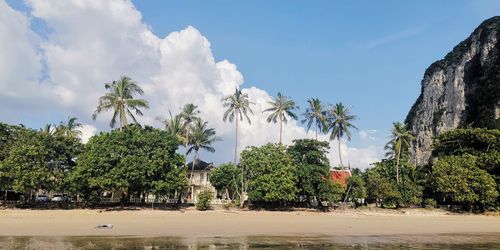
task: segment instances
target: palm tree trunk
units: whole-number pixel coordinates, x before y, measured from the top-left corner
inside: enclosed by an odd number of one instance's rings
[[[235,138],[235,144],[234,161],[235,166],[237,162],[237,155],[238,139],[238,118],[236,118]]]
[[[341,155],[341,144],[340,137],[337,137],[338,143],[339,153],[339,157],[340,165],[343,169],[344,168]]]
[[[401,144],[398,150],[397,158],[396,171],[397,182],[399,185],[399,162],[401,151]]]
[[[318,140],[318,127],[316,126],[316,129],[315,129],[315,139]],[[317,125],[317,124],[316,124]]]
[[[186,136],[184,146],[185,144],[185,167],[187,164],[188,148],[189,140],[189,131],[186,131]]]
[[[242,165],[242,175],[241,186],[242,184],[241,188],[240,201],[240,207],[243,207],[244,203],[244,192],[245,194],[244,187],[244,170]]]
[[[279,143],[282,144],[282,122],[284,121],[280,120],[280,138]]]

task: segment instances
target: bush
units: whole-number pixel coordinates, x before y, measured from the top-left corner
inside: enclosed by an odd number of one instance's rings
[[[210,203],[213,197],[213,192],[207,189],[205,189],[199,193],[197,197],[197,201],[195,205],[198,210],[206,210],[210,208]]]
[[[428,199],[424,199],[423,203],[423,207],[426,208],[435,208],[437,207],[437,203],[436,200],[435,200],[431,198],[426,198]]]

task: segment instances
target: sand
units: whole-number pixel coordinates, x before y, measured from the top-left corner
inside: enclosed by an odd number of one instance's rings
[[[419,210],[414,210],[390,212],[334,212],[326,213],[305,211],[283,212],[261,211],[227,211],[223,210],[211,211],[176,211],[148,210],[144,209],[135,211],[66,210],[0,210],[0,236],[136,236],[211,237],[276,236],[349,236],[396,235],[467,234],[500,234],[500,217],[496,216],[447,214],[443,212],[423,212]],[[113,229],[95,229],[97,224],[113,224]]]

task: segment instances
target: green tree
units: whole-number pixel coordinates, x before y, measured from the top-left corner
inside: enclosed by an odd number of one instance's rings
[[[234,200],[234,194],[240,195],[240,201],[242,198],[238,190],[238,186],[240,182],[239,180],[241,177],[241,170],[235,165],[231,163],[225,163],[212,170],[210,174],[210,182],[215,189],[220,190],[224,190],[226,194],[226,197],[233,197]]]
[[[230,123],[231,122],[235,121],[235,145],[234,160],[234,164],[237,164],[237,157],[238,135],[238,122],[243,121],[244,117],[250,125],[251,121],[247,113],[254,114],[250,106],[251,102],[249,101],[248,94],[244,94],[236,87],[235,93],[226,97],[222,99],[223,103],[223,107],[227,109],[226,110],[223,116],[223,120],[225,123],[228,119]]]
[[[358,175],[354,175],[349,178],[347,182],[348,190],[349,190],[346,194],[346,199],[353,200],[354,200],[357,205],[359,201],[359,200],[367,198],[367,194],[366,185],[364,180],[362,176]]]
[[[294,161],[296,166],[297,180],[296,186],[299,191],[297,196],[306,196],[308,201],[315,197],[320,201],[327,201],[332,202],[339,198],[343,191],[343,187],[339,193],[337,187],[330,178],[330,167],[327,155],[329,147],[328,143],[310,139],[301,139],[292,141],[294,144],[288,147],[287,152],[292,158]]]
[[[279,120],[280,126],[280,136],[279,143],[282,144],[282,124],[284,123],[286,124],[288,120],[287,116],[292,119],[297,120],[297,115],[293,111],[299,108],[292,99],[279,93],[278,93],[276,99],[267,103],[272,106],[262,112],[271,112],[267,119],[267,122],[272,123],[270,122],[277,123]]]
[[[401,198],[401,194],[394,184],[392,183],[390,179],[386,177],[378,171],[374,169],[368,169],[366,173],[366,181],[367,197],[375,200],[377,207],[380,202],[382,207],[387,206],[392,206],[396,205]]]
[[[96,116],[104,111],[113,110],[113,115],[109,126],[114,129],[118,117],[120,124],[120,128],[122,128],[128,124],[127,117],[131,117],[135,124],[137,122],[135,115],[143,116],[141,108],[148,109],[149,107],[148,102],[143,99],[134,99],[135,94],[143,95],[143,90],[130,78],[126,76],[122,76],[120,80],[109,83],[105,83],[105,89],[109,91],[103,96],[99,98],[98,105],[92,116],[93,121],[98,117]]]
[[[386,144],[385,148],[391,150],[393,155],[396,160],[396,180],[399,184],[399,165],[400,159],[402,155],[407,155],[409,151],[411,144],[415,137],[410,133],[412,132],[408,130],[406,125],[400,122],[394,122],[392,127],[390,141]]]
[[[439,194],[445,201],[450,202],[458,203],[463,205],[464,209],[468,210],[472,209],[475,204],[479,209],[484,210],[486,206],[493,205],[498,195],[494,179],[485,170],[479,169],[476,165],[476,157],[471,155],[464,155],[462,156],[448,156],[440,158],[432,167],[433,173],[433,181],[434,187]]]
[[[286,148],[281,144],[267,144],[260,147],[249,147],[242,152],[240,164],[245,172],[248,179],[248,197],[250,201],[254,203],[281,204],[285,204],[295,200],[298,190],[296,186],[297,179],[295,174],[296,170],[293,160],[286,152]]]
[[[0,175],[9,179],[13,189],[19,192],[32,193],[37,190],[56,191],[62,191],[67,190],[68,182],[67,177],[69,173],[75,165],[75,158],[81,152],[82,146],[78,139],[60,136],[56,136],[33,130],[23,130],[18,136],[17,140],[11,145],[8,155],[0,165],[0,173],[8,173]]]
[[[179,170],[184,161],[182,155],[177,154],[178,142],[177,138],[170,136],[167,132],[149,127],[142,128],[138,125],[132,125],[122,129],[100,134],[92,137],[85,146],[84,152],[78,156],[78,165],[72,174],[72,178],[76,190],[80,190],[84,197],[89,200],[105,191],[121,191],[127,196],[134,194],[150,193],[163,194],[177,190],[186,184],[185,169]]]
[[[186,150],[185,154],[186,164],[187,162],[188,150],[189,144],[191,141],[190,135],[193,131],[193,125],[195,121],[200,120],[200,111],[198,110],[196,105],[189,103],[184,105],[182,111],[179,115],[181,120],[182,120],[182,126],[184,130],[184,145]]]
[[[71,137],[76,138],[80,138],[82,135],[82,131],[78,129],[82,128],[82,124],[77,121],[79,120],[75,117],[68,117],[68,119],[66,123],[61,122],[59,126],[56,127],[55,132],[56,135]]]
[[[342,161],[341,150],[341,138],[345,137],[349,142],[351,138],[351,134],[350,129],[353,128],[357,129],[355,125],[351,122],[357,118],[349,113],[352,111],[348,108],[346,108],[342,103],[338,103],[332,107],[328,115],[328,130],[331,130],[330,136],[330,140],[337,139],[338,143],[339,153],[339,159],[341,167],[344,166]]]
[[[438,135],[434,138],[432,146],[433,150],[432,154],[437,157],[454,155],[459,156],[464,154],[479,155],[483,153],[491,152],[495,151],[500,152],[500,129],[490,129],[492,130],[476,128],[473,129],[457,129],[445,132]]]
[[[325,131],[327,127],[326,120],[326,112],[321,102],[318,98],[312,98],[308,100],[309,106],[306,110],[307,111],[303,114],[305,118],[302,122],[302,123],[306,124],[307,132],[308,132],[314,122],[315,126],[315,137],[317,141],[318,137],[318,131],[323,132]]]
[[[182,145],[185,140],[184,135],[185,137],[185,125],[182,120],[182,118],[180,114],[173,116],[171,112],[169,110],[170,119],[166,119],[162,121],[165,127],[165,131],[171,136],[177,138],[179,142],[179,145]]]
[[[193,162],[192,161],[190,180],[192,181],[195,163],[199,158],[199,150],[202,149],[212,153],[215,152],[215,148],[211,146],[216,142],[220,140],[216,135],[215,129],[211,128],[207,128],[208,124],[200,119],[196,119],[194,124],[191,138],[190,139],[189,147],[187,151],[187,155],[194,151]]]

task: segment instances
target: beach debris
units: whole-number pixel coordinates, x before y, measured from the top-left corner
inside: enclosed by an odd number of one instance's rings
[[[111,229],[113,228],[113,224],[101,224],[99,225],[98,225],[94,228],[99,229]]]

